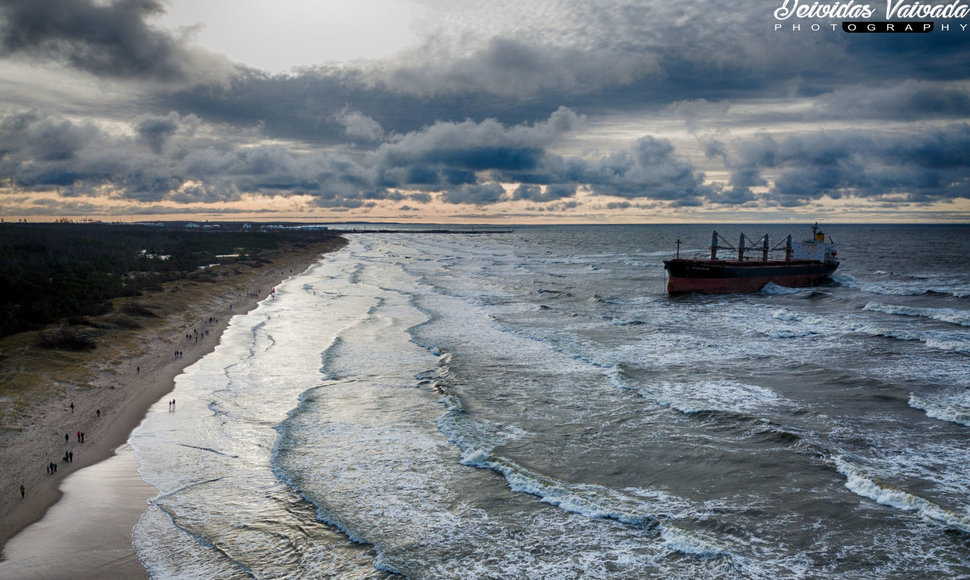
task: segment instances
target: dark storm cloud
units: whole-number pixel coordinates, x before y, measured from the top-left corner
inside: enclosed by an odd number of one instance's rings
[[[349,141],[374,144],[386,134],[411,132],[438,122],[493,118],[510,125],[533,122],[564,106],[591,114],[619,110],[660,110],[672,103],[704,100],[717,108],[725,99],[831,95],[818,104],[818,113],[828,115],[855,111],[878,119],[896,107],[940,116],[942,111],[966,110],[966,95],[934,95],[932,89],[899,100],[888,94],[869,102],[843,90],[846,85],[885,86],[905,80],[965,79],[970,34],[886,35],[894,38],[866,38],[838,33],[799,33],[771,30],[773,5],[710,0],[683,3],[599,2],[557,2],[537,30],[533,23],[488,33],[474,42],[459,31],[449,38],[428,33],[426,42],[389,61],[349,66],[312,69],[289,75],[271,75],[236,68],[231,82],[155,94],[160,109],[198,115],[212,122],[254,125],[258,123],[271,136],[327,143]],[[51,58],[93,73],[123,77],[171,79],[187,76],[204,77],[207,66],[188,42],[151,26],[145,21],[165,8],[160,0],[0,0],[0,45],[9,53]]]
[[[613,189],[612,193],[625,197],[648,197],[656,199],[684,200],[700,193],[706,189],[701,184],[701,176],[697,175],[689,162],[677,157],[671,144],[665,140],[648,137],[640,138],[630,152],[622,152],[613,156],[602,167],[608,171],[597,171],[597,175],[606,177],[599,183]]]
[[[335,119],[343,126],[346,136],[352,141],[377,142],[383,139],[384,135],[384,130],[378,122],[362,113],[345,109],[335,115]]]
[[[506,126],[493,119],[480,122],[438,123],[421,131],[410,133],[379,147],[370,158],[390,187],[445,190],[444,200],[454,203],[491,203],[506,199],[527,199],[533,201],[553,201],[574,195],[578,187],[585,187],[598,194],[634,198],[640,197],[666,200],[685,205],[695,205],[710,189],[703,185],[703,178],[690,163],[677,155],[669,141],[650,137],[641,138],[631,147],[594,160],[556,155],[547,148],[562,135],[583,123],[582,117],[567,109],[559,109],[546,120],[529,125]],[[526,187],[517,189],[508,197],[494,187],[481,187],[490,183],[523,183]]]
[[[738,144],[733,160],[732,189],[720,192],[718,201],[742,203],[752,199],[750,187],[767,184],[763,176],[766,172],[776,175],[767,198],[782,206],[797,206],[825,196],[838,199],[847,196],[877,198],[896,196],[911,202],[926,202],[967,196],[970,179],[970,125],[960,123],[949,127],[927,129],[917,134],[849,131],[821,132],[778,139],[764,136]]]
[[[494,203],[502,200],[505,191],[499,183],[484,183],[482,184],[467,184],[445,191],[443,195],[443,200],[449,203],[456,204],[471,204],[482,205]]]
[[[61,62],[90,73],[112,77],[154,79],[169,81],[189,79],[227,69],[225,60],[187,47],[184,42],[148,25],[144,19],[164,12],[164,4],[156,0],[120,0],[104,3],[93,0],[0,0],[0,50],[6,55],[19,55]]]
[[[312,144],[355,144],[367,149],[384,141],[395,143],[395,137],[419,132],[428,127],[449,123],[460,124],[466,121],[482,123],[489,119],[505,125],[516,125],[545,121],[561,107],[561,98],[526,100],[499,98],[479,90],[454,94],[412,94],[373,80],[366,71],[322,68],[293,75],[269,75],[250,70],[240,72],[224,85],[197,85],[187,89],[154,94],[153,105],[160,108],[195,114],[209,121],[239,126],[257,127],[269,137],[296,139]]]
[[[179,185],[182,172],[174,170],[187,161],[175,162],[173,158],[160,155],[166,143],[180,136],[190,140],[199,120],[191,116],[184,118],[174,113],[164,117],[146,118],[132,128],[138,139],[109,134],[91,123],[73,121],[34,111],[5,116],[0,122],[0,173],[10,178],[20,187],[40,189],[59,188],[66,195],[85,194],[102,185],[112,185],[124,188],[128,197],[143,200],[157,200]]]
[[[228,64],[147,23],[164,8],[159,0],[0,0],[0,50],[9,57],[45,59],[113,79],[193,81],[146,88],[137,116],[117,119],[127,130],[112,134],[101,126],[30,112],[0,119],[0,173],[22,188],[54,188],[73,195],[106,185],[118,188],[125,197],[149,203],[235,200],[245,194],[310,195],[318,206],[333,208],[369,207],[379,200],[427,203],[435,199],[481,207],[504,201],[524,201],[548,208],[573,204],[578,192],[624,198],[608,208],[620,209],[631,200],[658,200],[676,206],[768,203],[793,206],[825,196],[898,197],[920,202],[966,195],[970,89],[966,84],[970,34],[868,36],[771,30],[771,6],[715,0],[656,3],[618,1],[557,3],[541,21],[476,35],[433,36],[396,59],[272,75]],[[632,142],[613,141],[603,152],[566,155],[556,151],[563,139],[581,132],[588,121],[575,111],[594,117],[627,113],[681,122],[693,133],[715,123],[725,131],[704,145],[708,161],[722,163],[731,175],[726,183],[713,185],[667,138],[646,135]],[[746,105],[746,123],[774,128],[820,121],[908,121],[915,125],[882,135],[866,129],[755,137],[732,137],[736,104]],[[949,129],[917,127],[916,121],[956,121]],[[805,106],[769,108],[761,104],[796,102]]]
[[[188,131],[193,131],[199,120],[193,116],[183,119],[174,111],[165,116],[154,116],[146,118],[137,123],[135,128],[139,136],[151,149],[156,154],[161,154],[167,143],[176,133],[181,128],[188,127]]]
[[[472,51],[463,46],[464,38],[431,40],[379,77],[390,90],[433,97],[486,93],[513,103],[525,100],[552,102],[591,113],[612,109],[639,109],[688,100],[706,99],[714,103],[728,99],[812,96],[850,84],[886,84],[906,78],[923,81],[966,78],[965,62],[970,43],[966,33],[903,38],[898,35],[871,35],[868,39],[836,32],[815,34],[772,29],[773,4],[710,0],[683,2],[638,2],[605,0],[601,2],[557,2],[548,15],[553,22],[534,30],[531,23],[491,36]],[[801,23],[806,30],[812,22]]]
[[[517,199],[547,204],[574,196],[580,187],[599,194],[668,200],[680,204],[693,204],[706,190],[701,177],[665,140],[645,136],[628,149],[594,160],[558,155],[547,149],[557,138],[583,122],[581,116],[562,108],[543,121],[527,125],[507,126],[490,119],[484,122],[438,123],[417,132],[400,135],[365,154],[353,149],[303,150],[278,144],[229,143],[230,137],[212,138],[213,127],[200,127],[200,119],[175,113],[141,119],[131,127],[133,136],[110,134],[92,125],[25,112],[0,119],[0,169],[22,189],[57,189],[68,195],[90,192],[101,186],[119,188],[124,197],[143,202],[229,201],[249,192],[270,195],[310,194],[321,207],[364,207],[378,200],[429,202],[435,193],[448,203],[482,205]],[[519,182],[525,185],[508,194],[502,184]]]
[[[422,48],[419,58],[410,58],[400,63],[382,79],[389,86],[408,94],[460,94],[483,89],[494,95],[518,99],[538,96],[552,88],[566,94],[583,94],[600,90],[604,86],[625,85],[658,71],[653,52],[634,51],[627,47],[605,44],[597,48],[586,46],[567,46],[537,42],[538,36],[527,38],[513,38],[505,36],[494,36],[472,54],[463,54],[452,45],[431,41]]]
[[[516,200],[525,200],[542,203],[549,202],[571,197],[575,195],[577,187],[575,184],[551,184],[543,188],[537,185],[521,184],[512,194],[511,199]]]
[[[447,60],[418,65],[403,62],[380,68],[320,68],[289,75],[271,75],[253,71],[241,71],[223,85],[196,85],[188,89],[155,94],[155,106],[198,115],[211,121],[242,125],[259,125],[269,136],[302,140],[312,143],[356,142],[368,146],[388,135],[414,132],[438,122],[484,121],[492,118],[509,126],[540,121],[562,106],[594,115],[619,111],[661,111],[673,101],[701,97],[715,99],[790,92],[790,72],[774,75],[734,63],[710,63],[706,58],[692,62],[663,53],[660,64],[654,64],[653,48],[641,51],[634,46],[585,49],[569,58],[570,49],[552,46],[533,47],[550,58],[528,58],[511,70],[504,67],[488,46],[485,53],[467,56],[475,63]],[[541,64],[555,58],[555,64]]]
[[[199,115],[209,120],[237,124],[260,124],[268,135],[320,143],[353,141],[376,142],[384,134],[414,132],[438,122],[482,121],[491,118],[508,125],[536,122],[563,106],[592,115],[617,111],[661,111],[672,102],[701,99],[717,100],[792,94],[792,81],[810,73],[809,64],[818,71],[851,57],[837,42],[816,46],[804,39],[790,39],[776,47],[765,41],[763,34],[749,34],[750,24],[740,23],[728,34],[724,16],[762,21],[767,9],[724,2],[704,2],[701,8],[611,2],[593,7],[567,2],[558,4],[556,10],[570,13],[557,30],[523,30],[498,33],[470,45],[462,35],[444,40],[433,38],[393,60],[345,67],[321,67],[287,75],[269,75],[254,71],[240,72],[225,86],[201,86],[156,96],[159,106]]]
[[[446,196],[449,200],[472,199],[478,190],[466,190],[464,186],[479,183],[477,173],[486,173],[493,181],[512,181],[517,173],[541,170],[551,157],[545,149],[560,137],[583,123],[583,118],[572,111],[561,107],[544,120],[528,125],[507,126],[494,119],[477,122],[466,120],[460,123],[438,122],[422,130],[394,136],[392,140],[381,145],[368,156],[369,162],[378,169],[382,177],[382,184],[388,187],[427,189],[439,189],[443,186],[457,186],[455,194]],[[486,190],[482,199],[487,202],[494,191]]]
[[[0,161],[17,154],[28,160],[34,160],[41,163],[72,160],[83,147],[99,137],[99,131],[91,124],[76,124],[66,120],[51,120],[32,111],[19,115],[14,115],[3,118],[0,122]]]
[[[910,121],[923,119],[962,118],[970,117],[970,88],[962,83],[958,84],[920,81],[910,79],[903,82],[880,86],[849,85],[819,96],[814,101],[813,113],[819,118],[860,119],[879,119],[899,121]]]
[[[154,95],[154,104],[163,109],[195,114],[211,122],[256,127],[270,138],[297,139],[315,145],[352,144],[364,150],[441,123],[484,122],[490,118],[509,127],[539,122],[561,107],[596,115],[621,112],[668,114],[684,121],[691,130],[710,118],[730,123],[727,102],[768,99],[810,99],[811,109],[764,118],[765,123],[827,119],[938,119],[970,113],[970,91],[956,83],[940,87],[938,79],[965,80],[970,35],[958,34],[886,39],[854,38],[839,32],[814,33],[771,30],[772,5],[708,0],[685,3],[559,2],[546,29],[499,31],[470,44],[462,33],[443,39],[433,37],[392,60],[339,67],[319,67],[281,76],[240,69],[226,85],[203,85]],[[483,158],[479,167],[468,154],[485,155],[484,149],[439,153],[465,157],[466,166],[453,162],[447,174],[432,167],[438,161],[430,150],[426,165],[411,167],[411,176],[389,171],[385,183],[469,183],[468,172],[497,163]],[[533,149],[494,149],[492,153],[520,163],[524,180],[545,180],[548,176],[524,174],[541,161]]]

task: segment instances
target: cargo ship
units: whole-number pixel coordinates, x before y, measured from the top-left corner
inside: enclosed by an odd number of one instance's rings
[[[676,240],[677,250],[675,259],[663,261],[668,275],[667,290],[670,295],[693,292],[711,294],[757,292],[770,282],[781,286],[792,287],[808,287],[830,282],[830,276],[839,266],[835,246],[831,239],[826,242],[825,236],[816,223],[812,228],[813,234],[811,239],[794,243],[790,234],[777,246],[771,247],[767,234],[755,240],[751,240],[742,233],[737,247],[733,246],[716,231],[713,232],[710,259],[680,259],[680,240]],[[718,250],[731,250],[736,252],[736,259],[718,259]],[[784,251],[784,259],[771,259],[771,253]]]

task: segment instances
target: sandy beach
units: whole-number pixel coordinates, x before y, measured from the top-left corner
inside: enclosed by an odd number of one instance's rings
[[[148,579],[149,575],[138,559],[131,544],[131,531],[145,509],[148,500],[156,495],[157,491],[141,479],[137,470],[137,460],[131,447],[126,444],[116,450],[112,457],[88,467],[74,472],[63,480],[61,487],[64,496],[49,509],[41,520],[32,524],[8,541],[4,548],[4,560],[0,562],[0,577],[22,580],[48,580],[86,578]]]
[[[119,460],[114,451],[123,445],[151,407],[174,388],[174,379],[182,370],[213,350],[233,314],[247,312],[268,295],[276,284],[314,264],[322,254],[343,245],[342,238],[271,256],[261,267],[225,267],[205,282],[180,281],[138,298],[140,304],[159,313],[140,327],[100,338],[98,350],[75,369],[60,359],[57,363],[58,372],[44,373],[45,359],[56,360],[59,354],[26,347],[3,352],[4,373],[35,373],[39,379],[29,392],[19,394],[27,401],[2,401],[17,411],[12,419],[6,412],[0,443],[0,543],[6,559],[6,543],[30,525],[41,520],[66,492],[83,491],[85,510],[74,517],[88,521],[90,513],[99,512],[98,528],[104,540],[95,540],[119,568],[82,571],[83,562],[63,552],[52,552],[51,560],[60,561],[60,571],[71,577],[131,577],[132,572],[148,576],[138,563],[118,559],[112,551],[119,547],[131,551],[130,536],[132,509],[118,509],[118,505],[89,505],[92,501],[136,494],[136,503],[148,499],[132,491],[140,482],[121,485],[120,490],[98,494],[132,467],[133,454],[127,449],[128,459]],[[85,468],[104,461],[110,467],[75,478]],[[36,577],[57,577],[52,568],[36,568]],[[1,577],[24,577],[0,564]],[[126,528],[123,546],[113,546],[120,540],[113,530]],[[50,536],[35,536],[26,544],[47,543]],[[20,537],[11,552],[24,553]],[[77,376],[76,383],[63,377]],[[56,472],[50,473],[51,464],[56,465]]]

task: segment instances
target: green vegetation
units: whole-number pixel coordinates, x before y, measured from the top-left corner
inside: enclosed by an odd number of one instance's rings
[[[164,282],[199,276],[211,264],[241,262],[257,267],[265,261],[265,253],[293,246],[300,247],[334,237],[333,233],[319,230],[247,229],[229,223],[206,229],[191,229],[182,224],[169,224],[164,226],[54,223],[0,223],[0,336],[40,328],[65,318],[75,325],[83,323],[83,317],[111,312],[111,299],[138,295],[145,290],[159,290]],[[89,348],[82,332],[71,330],[47,334],[44,340],[52,345],[76,349]],[[129,306],[119,314],[119,320],[138,326],[134,318],[155,316],[149,309]]]

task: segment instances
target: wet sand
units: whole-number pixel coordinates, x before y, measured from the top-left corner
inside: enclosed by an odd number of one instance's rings
[[[106,460],[76,472],[64,479],[62,485],[63,497],[41,520],[29,526],[5,545],[5,560],[0,563],[0,578],[37,579],[120,578],[137,579],[150,577],[131,547],[131,531],[146,508],[148,500],[156,495],[157,491],[141,479],[137,471],[137,461],[130,446],[126,444],[118,449],[113,456]]]

